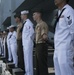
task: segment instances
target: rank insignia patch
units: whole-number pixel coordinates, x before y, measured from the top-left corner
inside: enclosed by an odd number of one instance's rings
[[[72,19],[68,21],[68,24],[71,25],[72,21]]]

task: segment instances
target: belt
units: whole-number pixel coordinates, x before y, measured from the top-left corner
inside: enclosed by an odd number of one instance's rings
[[[37,42],[36,44],[45,43],[47,42],[44,41],[39,41],[41,42]]]

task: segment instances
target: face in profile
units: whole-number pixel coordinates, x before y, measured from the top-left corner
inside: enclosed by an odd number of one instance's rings
[[[21,14],[21,20],[23,21],[27,19],[28,15],[29,14]]]
[[[9,31],[12,32],[14,31],[14,28],[10,28]]]
[[[55,5],[57,6],[61,4],[61,3],[65,1],[66,0],[54,0]]]
[[[15,21],[17,24],[20,20],[20,18],[16,17],[15,20]]]
[[[24,14],[21,14],[21,18],[23,21],[24,17]]]
[[[33,12],[33,18],[35,22],[38,18],[41,18],[41,14],[37,12],[35,12],[34,14]]]

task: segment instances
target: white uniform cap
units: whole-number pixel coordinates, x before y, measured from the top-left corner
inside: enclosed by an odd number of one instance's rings
[[[6,33],[4,30],[3,33]]]
[[[9,27],[6,28],[9,29]]]
[[[16,27],[15,25],[12,25],[8,27],[10,28],[8,29]]]
[[[27,14],[30,12],[27,10],[23,10],[25,11],[21,11],[21,15],[24,14],[22,15]]]

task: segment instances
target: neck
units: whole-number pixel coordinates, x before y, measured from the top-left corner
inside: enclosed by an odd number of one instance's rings
[[[25,18],[24,17],[23,22],[27,20],[27,18]]]
[[[11,32],[15,32],[13,31],[15,30],[11,31]]]
[[[39,19],[38,18],[36,22],[38,23],[43,20],[40,18]]]
[[[65,3],[65,2],[58,5],[58,9],[60,10],[67,4]]]
[[[21,22],[20,21],[16,24],[20,24]]]

